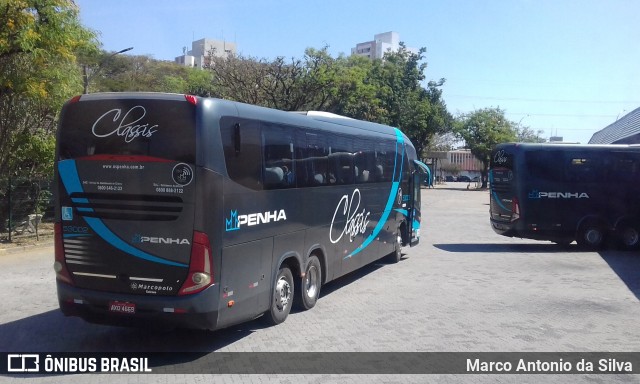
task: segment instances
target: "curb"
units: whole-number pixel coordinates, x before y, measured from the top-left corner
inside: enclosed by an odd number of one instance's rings
[[[2,248],[1,249],[2,245],[0,245],[0,256],[6,254],[12,254],[29,251],[31,250],[49,247],[53,247],[54,243],[53,239],[46,239],[48,240],[43,240],[35,244],[31,244],[11,247],[6,248]]]

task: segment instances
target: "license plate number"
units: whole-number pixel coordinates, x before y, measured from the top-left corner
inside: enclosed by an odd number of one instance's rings
[[[111,312],[129,314],[135,314],[136,310],[136,305],[133,303],[115,301],[111,301],[109,304],[109,311]]]

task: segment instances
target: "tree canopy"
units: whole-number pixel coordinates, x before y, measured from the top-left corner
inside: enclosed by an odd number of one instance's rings
[[[499,108],[486,108],[460,115],[456,120],[455,131],[458,136],[465,141],[466,146],[477,159],[481,161],[483,165],[482,176],[482,188],[487,188],[487,178],[490,159],[490,153],[496,144],[513,141],[517,141],[517,133],[516,124],[505,118],[505,112]]]
[[[82,26],[79,21],[77,7],[72,0],[0,0],[0,174],[6,175],[18,172],[32,174],[43,170],[33,166],[33,162],[39,160],[52,164],[53,152],[26,149],[41,144],[50,149],[56,116],[62,104],[67,98],[81,90],[80,72],[76,64],[76,55],[81,51],[89,52],[98,48],[94,33]],[[34,153],[49,159],[33,159]]]
[[[311,110],[320,110],[398,127],[410,137],[420,154],[437,133],[445,132],[450,126],[452,119],[441,96],[441,88],[445,81],[429,82],[426,89],[422,85],[427,64],[423,62],[426,48],[416,53],[409,52],[402,44],[398,52],[388,52],[382,60],[372,60],[357,56],[332,58],[325,47],[319,50],[311,48],[307,49],[303,58],[287,60],[282,57],[271,60],[240,56],[218,57],[211,53],[208,68],[213,74],[214,96],[288,111]]]

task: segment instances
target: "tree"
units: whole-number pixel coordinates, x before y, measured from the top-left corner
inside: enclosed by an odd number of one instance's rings
[[[12,176],[28,178],[41,177],[52,178],[54,141],[54,130],[58,112],[66,99],[82,90],[81,74],[76,62],[76,53],[89,52],[97,48],[95,34],[80,25],[77,6],[70,0],[0,0],[0,175],[9,179],[0,180],[0,184],[10,185]],[[0,228],[4,227],[7,220],[7,209],[0,209]],[[6,207],[8,202],[4,187],[0,192],[0,206]]]
[[[198,69],[181,66],[171,62],[155,60],[151,57],[146,55],[115,55],[111,52],[102,51],[97,53],[95,57],[83,57],[84,65],[92,67],[91,85],[91,92],[116,92],[137,91],[154,92],[185,93],[203,96],[210,96],[214,92],[212,88],[211,73]]]
[[[19,156],[30,152],[18,150],[23,144],[37,145],[39,140],[32,140],[31,136],[42,137],[41,143],[49,143],[52,137],[57,114],[65,100],[82,90],[81,74],[76,64],[76,53],[83,51],[88,52],[97,47],[94,33],[84,28],[79,22],[77,6],[70,0],[0,0],[0,174],[7,175],[12,174],[19,170],[28,170],[37,171],[37,165],[27,164],[33,160]],[[51,162],[44,166],[51,167]]]
[[[350,117],[398,127],[409,136],[419,154],[426,147],[435,134],[450,130],[452,119],[441,96],[444,80],[429,82],[426,89],[422,85],[427,65],[424,61],[425,47],[417,53],[409,52],[402,43],[399,51],[387,53],[383,60],[372,60],[358,56],[332,58],[325,47],[319,50],[308,48],[303,59],[284,60],[281,56],[272,61],[241,56],[217,57],[211,52],[208,69],[213,73],[214,88],[218,91],[217,97],[289,111],[304,110],[318,110],[336,113]]]
[[[401,42],[399,51],[386,53],[383,60],[374,61],[369,81],[376,86],[376,96],[386,113],[379,122],[400,128],[410,138],[416,149],[417,153],[421,154],[436,134],[445,132],[450,128],[453,118],[448,112],[442,97],[441,87],[445,84],[445,79],[428,82],[427,88],[422,87],[422,83],[425,79],[424,71],[427,67],[427,63],[423,62],[426,48],[421,48],[417,53],[409,52]]]
[[[290,61],[281,56],[271,61],[244,56],[216,57],[213,52],[210,53],[208,69],[213,73],[213,83],[218,97],[287,111],[310,110],[331,110],[334,105],[336,81],[338,71],[336,61],[327,52],[327,47],[320,50],[309,48],[305,51],[303,59],[292,58]]]
[[[454,129],[457,135],[464,140],[466,145],[474,156],[482,162],[483,168],[481,172],[482,178],[482,188],[487,188],[487,179],[490,160],[490,153],[496,144],[513,141],[516,141],[517,135],[516,124],[506,119],[504,111],[499,108],[485,108],[461,115],[457,118]]]
[[[543,136],[543,131],[539,130],[535,132],[529,127],[525,126],[516,126],[517,138],[517,142],[543,143],[547,141]]]

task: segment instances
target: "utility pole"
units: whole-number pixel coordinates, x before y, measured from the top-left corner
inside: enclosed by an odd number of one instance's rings
[[[105,63],[113,57],[117,55],[122,53],[127,52],[133,49],[133,47],[129,47],[121,50],[117,52],[113,53],[101,61],[96,69],[93,73],[89,74],[89,66],[85,64],[83,67],[83,93],[88,95],[89,91],[89,84],[92,77],[99,73]]]

